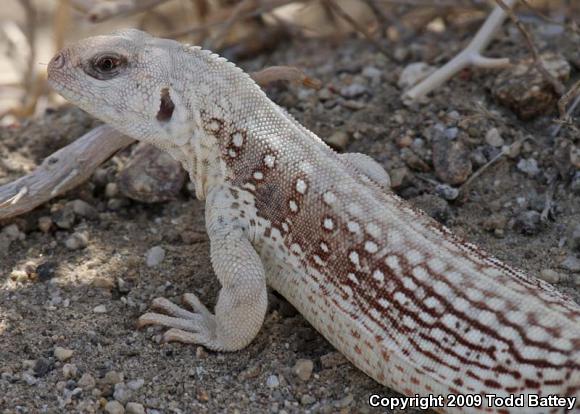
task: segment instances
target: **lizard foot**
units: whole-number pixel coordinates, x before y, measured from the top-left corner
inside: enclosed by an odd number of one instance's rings
[[[139,328],[150,325],[160,325],[172,328],[165,332],[163,339],[164,342],[174,341],[191,344],[198,344],[206,346],[211,349],[217,349],[222,348],[217,344],[216,335],[216,326],[215,317],[199,300],[196,295],[188,293],[183,296],[182,302],[195,312],[192,312],[171,302],[164,298],[156,298],[152,303],[152,308],[162,313],[150,312],[146,313],[138,319],[137,326]]]

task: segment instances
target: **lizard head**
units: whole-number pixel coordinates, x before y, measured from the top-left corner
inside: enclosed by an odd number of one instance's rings
[[[91,37],[80,41],[62,50],[53,57],[48,66],[48,80],[50,85],[68,100],[122,132],[136,139],[152,143],[165,148],[179,144],[179,140],[191,137],[190,124],[187,119],[188,113],[179,92],[173,89],[172,70],[175,64],[172,57],[178,55],[175,50],[183,47],[179,43],[172,40],[155,38],[136,29],[127,29],[103,36]]]

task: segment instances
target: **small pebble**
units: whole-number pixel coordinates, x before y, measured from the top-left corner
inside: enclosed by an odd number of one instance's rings
[[[155,246],[150,249],[146,254],[146,265],[149,267],[154,267],[160,265],[163,261],[165,257],[165,251],[162,247],[158,246]]]
[[[310,405],[316,402],[316,399],[312,396],[308,394],[303,394],[301,397],[300,401],[301,405]]]
[[[346,364],[348,361],[342,354],[338,352],[332,352],[321,356],[320,359],[322,367],[327,369],[332,368]]]
[[[523,158],[518,162],[517,167],[518,169],[526,174],[531,177],[535,176],[536,175],[540,172],[537,161],[533,158],[523,159]]]
[[[77,383],[79,387],[83,388],[85,390],[89,390],[93,389],[96,385],[96,381],[94,377],[90,374],[88,373],[84,373],[81,377]]]
[[[329,137],[325,139],[326,143],[335,148],[340,150],[344,150],[348,144],[350,139],[350,135],[345,131],[337,130]]]
[[[38,224],[37,224],[40,231],[44,233],[48,233],[51,229],[53,225],[53,222],[51,217],[47,216],[41,216],[38,220]]]
[[[580,251],[580,224],[577,224],[574,228],[572,232],[568,242],[571,249],[574,250]]]
[[[357,98],[363,95],[368,92],[368,89],[363,85],[356,83],[351,84],[345,87],[341,88],[340,93],[343,97],[350,99]]]
[[[278,387],[280,383],[278,377],[275,375],[271,375],[267,378],[266,383],[266,384],[268,387],[273,389]]]
[[[352,394],[348,394],[343,398],[335,403],[335,406],[338,408],[345,408],[351,405],[354,400],[354,396]]]
[[[105,384],[114,385],[123,382],[123,374],[116,371],[110,371],[106,373],[104,378],[103,381]]]
[[[541,215],[538,211],[528,210],[519,214],[516,218],[515,224],[515,228],[523,234],[529,235],[533,235],[539,233],[541,229]]]
[[[498,129],[496,128],[492,128],[487,131],[485,138],[486,143],[494,147],[498,148],[503,146],[504,145],[504,141],[500,134]]]
[[[107,309],[105,305],[99,305],[94,308],[93,309],[93,313],[102,314],[107,313]]]
[[[113,398],[123,404],[127,403],[132,397],[133,393],[132,392],[127,386],[127,385],[121,382],[122,383],[119,383],[115,384],[114,389]]]
[[[135,379],[127,382],[127,384],[128,388],[134,391],[136,391],[140,389],[144,384],[145,383],[144,379],[140,378],[139,379]]]
[[[203,388],[198,388],[196,391],[196,399],[199,401],[204,403],[209,401],[209,393]]]
[[[86,232],[74,232],[65,242],[65,246],[70,250],[77,250],[85,248],[88,244],[88,236]]]
[[[60,361],[63,362],[69,360],[72,356],[74,352],[74,350],[64,348],[60,347],[56,346],[58,347],[55,347],[53,353],[56,358]]]
[[[125,410],[122,404],[117,401],[108,401],[105,406],[104,409],[106,413],[111,414],[124,414]]]
[[[570,254],[564,260],[561,264],[561,267],[572,272],[576,272],[580,273],[580,258],[574,255]]]
[[[126,405],[125,409],[126,409],[125,413],[128,414],[144,414],[146,413],[145,409],[143,405],[135,402],[128,402]]]
[[[294,374],[302,381],[308,381],[312,374],[314,365],[312,360],[306,359],[299,359],[294,366],[293,369]]]
[[[91,219],[98,217],[98,213],[96,209],[88,203],[82,200],[78,199],[73,201],[72,202],[72,208],[75,214],[79,216]]]
[[[540,273],[539,277],[543,280],[549,283],[557,283],[566,278],[565,277],[565,276],[551,269],[542,269]]]
[[[447,200],[451,201],[457,199],[457,198],[459,194],[459,190],[446,184],[439,184],[441,185],[437,185],[435,189],[435,193],[446,200]]]
[[[105,188],[105,196],[110,199],[115,198],[119,193],[118,185],[117,184],[113,182],[108,182]]]
[[[62,371],[65,378],[65,379],[69,379],[74,378],[78,375],[78,369],[76,365],[67,363],[63,365]]]

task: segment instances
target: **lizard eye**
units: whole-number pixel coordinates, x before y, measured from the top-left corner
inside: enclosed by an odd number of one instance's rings
[[[127,64],[127,60],[124,56],[112,53],[100,54],[93,57],[89,63],[84,69],[88,75],[100,80],[106,80],[111,79],[121,73],[123,68],[125,68]]]

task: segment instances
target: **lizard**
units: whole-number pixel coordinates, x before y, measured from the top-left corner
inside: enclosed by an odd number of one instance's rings
[[[213,313],[192,293],[183,294],[183,307],[163,298],[154,299],[151,310],[140,317],[137,326],[160,325],[171,328],[164,333],[164,340],[201,345],[216,351],[236,351],[244,348],[258,335],[267,311],[267,285],[283,295],[319,333],[361,370],[380,383],[409,396],[464,394],[509,396],[513,394],[560,395],[574,404],[580,393],[580,306],[549,284],[503,262],[461,238],[390,190],[388,175],[382,166],[363,154],[339,154],[270,99],[241,68],[210,51],[168,39],[161,39],[132,28],[88,38],[61,49],[48,64],[48,83],[65,98],[132,138],[158,146],[180,161],[194,183],[196,196],[205,202],[205,215],[212,267],[222,287]],[[444,412],[562,412],[562,408],[498,408],[484,403],[476,408],[442,407]]]

